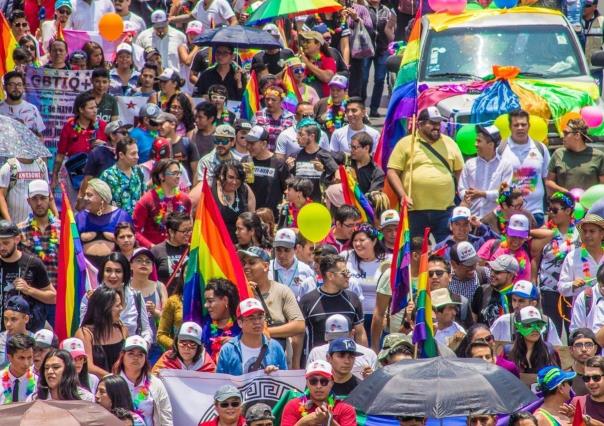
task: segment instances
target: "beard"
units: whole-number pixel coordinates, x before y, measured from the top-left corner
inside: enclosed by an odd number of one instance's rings
[[[23,93],[14,94],[12,93],[7,93],[7,96],[10,100],[15,101],[21,100],[23,96]]]

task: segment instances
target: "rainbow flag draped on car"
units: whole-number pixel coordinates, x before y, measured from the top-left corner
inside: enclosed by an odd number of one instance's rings
[[[183,294],[183,321],[194,321],[200,324],[207,313],[204,303],[204,289],[209,280],[213,278],[225,278],[234,283],[238,290],[240,300],[253,297],[253,292],[246,279],[242,266],[230,237],[207,180],[204,176],[200,201],[197,207],[189,256],[185,276]]]
[[[413,332],[413,343],[418,345],[420,357],[425,358],[438,356],[438,352],[436,343],[432,315],[432,306],[428,276],[429,238],[430,228],[425,228],[419,267],[418,286],[418,292],[416,306],[416,323]]]

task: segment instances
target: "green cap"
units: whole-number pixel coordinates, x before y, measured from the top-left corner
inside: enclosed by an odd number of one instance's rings
[[[382,349],[378,355],[378,361],[382,363],[387,360],[388,357],[399,348],[402,346],[406,346],[412,351],[414,350],[414,346],[410,337],[402,333],[391,333],[385,337],[383,342]]]

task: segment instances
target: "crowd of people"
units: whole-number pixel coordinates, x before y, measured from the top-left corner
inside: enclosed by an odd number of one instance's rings
[[[42,141],[46,125],[36,106],[26,101],[26,67],[60,70],[90,70],[90,90],[79,94],[59,135],[53,159],[9,157],[0,168],[0,344],[1,404],[38,400],[82,400],[97,403],[130,425],[172,426],[171,398],[158,376],[166,369],[241,375],[252,371],[305,370],[306,391],[275,410],[263,403],[247,404],[238,388],[224,385],[214,394],[216,416],[202,426],[355,425],[362,414],[345,401],[352,391],[379,368],[418,356],[411,335],[415,325],[417,284],[424,229],[430,228],[430,255],[426,265],[439,355],[481,359],[537,385],[545,400],[535,413],[513,413],[509,425],[569,425],[580,400],[586,426],[604,425],[604,327],[604,314],[600,302],[604,293],[604,204],[596,203],[583,218],[576,218],[574,190],[604,183],[604,153],[590,146],[586,123],[580,118],[570,120],[563,129],[563,146],[552,152],[529,136],[529,113],[521,109],[508,113],[511,136],[503,140],[497,127],[476,125],[477,156],[464,159],[456,143],[441,131],[445,119],[435,106],[419,111],[416,133],[397,141],[385,171],[374,160],[380,132],[370,119],[380,118],[389,42],[403,37],[414,12],[413,2],[350,1],[338,12],[296,17],[281,27],[271,23],[260,27],[285,45],[258,52],[247,65],[237,50],[227,44],[207,49],[194,45],[194,39],[214,26],[244,24],[252,10],[248,2],[211,1],[137,2],[113,0],[0,1],[18,46],[13,55],[15,67],[2,77],[5,99],[0,104],[0,113],[23,122]],[[183,321],[183,286],[195,211],[206,180],[236,250],[255,297],[241,300],[235,284],[224,278],[210,278],[204,289],[205,323]],[[81,322],[74,336],[59,342],[55,333],[59,240],[62,228],[55,198],[59,187],[71,198],[91,288],[78,308]],[[401,221],[398,204],[390,203],[386,185],[409,210],[411,295],[403,311],[391,312],[390,269]],[[124,37],[111,58],[93,41],[74,51],[59,35],[62,29],[94,31],[101,16],[114,11],[124,19]],[[321,243],[310,242],[298,229],[298,212],[312,202],[324,203],[332,213],[332,228]],[[229,108],[242,99],[251,71],[258,79],[261,108],[251,120],[242,119]],[[375,212],[375,222],[345,200],[338,170],[343,165]],[[593,0],[585,2],[586,49],[602,48],[602,26]],[[145,97],[134,126],[119,115],[116,96]],[[361,27],[369,31],[375,54],[369,58],[354,57],[351,38]],[[292,112],[285,108],[284,74],[290,71],[302,99]],[[468,417],[468,424],[495,425],[497,413]],[[399,415],[400,425],[424,425],[427,418]],[[573,362],[563,363],[562,351],[567,350]],[[375,80],[368,84],[372,64]]]

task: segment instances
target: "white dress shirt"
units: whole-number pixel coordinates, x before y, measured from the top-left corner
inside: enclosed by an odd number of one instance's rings
[[[106,14],[115,12],[113,3],[109,0],[93,0],[90,2],[83,0],[72,0],[73,10],[68,23],[70,29],[85,31],[98,31],[98,24],[101,18]]]
[[[509,184],[512,179],[513,170],[512,165],[508,160],[502,158],[496,153],[494,157],[488,161],[479,156],[467,160],[461,174],[459,181],[459,192],[461,197],[464,197],[466,190],[471,188],[486,192],[486,198],[481,198],[475,199],[470,207],[472,214],[482,218],[495,209],[497,205],[496,201],[498,197],[499,189],[501,183],[505,182]]]
[[[569,328],[571,333],[578,328],[589,328],[596,334],[604,325],[604,298],[601,293],[599,285],[595,285],[592,289],[591,308],[588,315],[587,313],[585,295],[585,291],[582,291],[576,298],[573,305],[571,320]]]
[[[175,70],[180,72],[180,61],[178,53],[179,46],[186,43],[186,35],[180,31],[168,26],[168,32],[162,39],[158,36],[154,28],[149,28],[140,33],[135,42],[144,49],[151,47],[157,48],[161,55],[163,68],[172,68]]]
[[[10,366],[6,366],[4,369],[0,370],[0,377],[4,377],[5,373],[8,372],[10,387],[11,391],[14,387],[15,380],[19,379],[19,389],[18,393],[19,397],[19,402],[25,402],[34,393],[37,388],[37,384],[38,376],[34,374],[33,366],[29,368],[32,375],[33,375],[35,384],[32,394],[27,393],[28,382],[27,373],[20,377],[15,377],[10,370]],[[5,404],[4,388],[0,392],[0,406]]]
[[[577,248],[568,253],[563,262],[560,273],[560,277],[557,288],[560,294],[566,297],[575,296],[583,291],[584,287],[573,290],[572,285],[573,281],[580,278],[585,280],[588,285],[593,285],[597,282],[595,279],[599,266],[604,259],[604,257],[597,262],[588,252],[587,264],[589,267],[590,277],[587,277],[583,270],[583,262],[581,259],[581,248]]]
[[[315,274],[311,267],[305,263],[295,259],[292,265],[287,269],[274,259],[270,261],[268,280],[273,280],[289,287],[295,295],[297,301],[299,302],[302,296],[317,288],[316,287]]]

